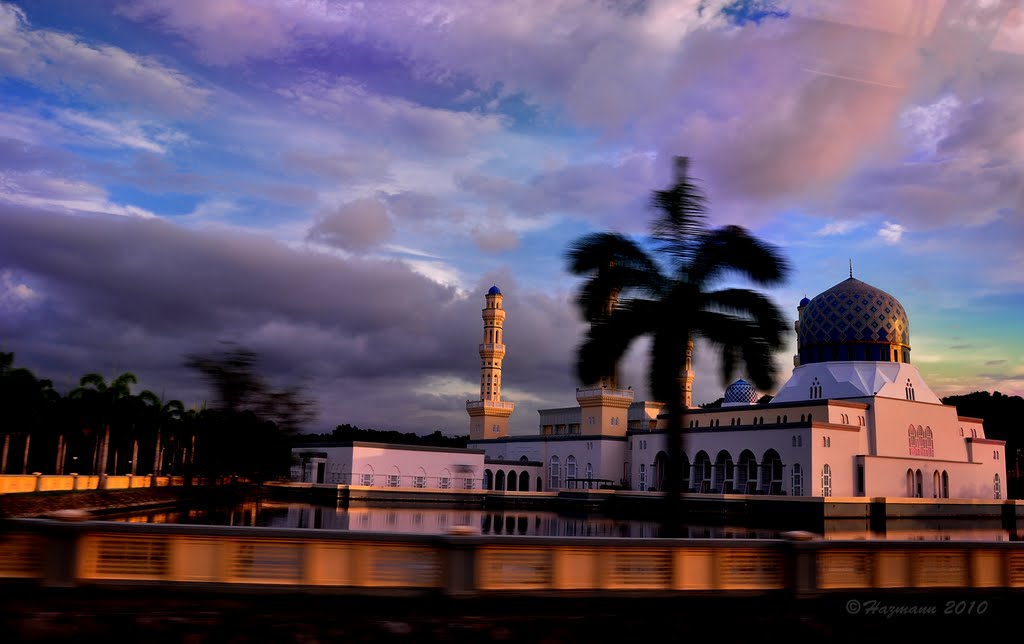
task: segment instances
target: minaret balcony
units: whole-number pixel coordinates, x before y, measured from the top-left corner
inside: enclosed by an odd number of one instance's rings
[[[577,388],[576,393],[577,403],[591,405],[607,403],[616,406],[628,406],[634,400],[634,393],[632,389],[614,389],[602,387],[596,387],[592,388]]]
[[[515,403],[511,401],[474,400],[470,400],[466,402],[466,407],[467,411],[480,410],[506,410],[510,411],[514,410]]]
[[[486,353],[490,355],[503,354],[505,353],[505,345],[500,343],[485,343],[479,345],[479,352]]]

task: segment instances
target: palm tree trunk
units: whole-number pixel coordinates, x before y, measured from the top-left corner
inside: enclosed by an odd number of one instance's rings
[[[131,474],[134,476],[137,470],[137,465],[139,445],[137,438],[133,442],[133,447],[131,463]]]
[[[31,434],[27,433],[25,437],[23,456],[22,474],[27,474],[27,467],[29,456],[30,443],[31,439]]]
[[[55,474],[59,475],[63,475],[64,451],[65,447],[64,434],[59,434],[58,439],[55,469]]]
[[[9,450],[10,440],[10,434],[5,434],[4,439],[2,451],[2,457],[0,457],[0,474],[6,474],[7,463]]]
[[[668,403],[667,425],[667,466],[664,503],[662,522],[662,536],[669,537],[679,537],[681,532],[681,500],[683,475],[682,468],[682,463],[684,451],[683,444],[683,407],[680,400],[673,400]]]
[[[104,431],[99,452],[99,462],[98,473],[101,477],[106,475],[107,471],[109,449],[110,427],[109,425],[105,425]]]
[[[155,440],[154,454],[152,471],[152,475],[155,477],[160,475],[161,465],[161,428],[158,427]]]

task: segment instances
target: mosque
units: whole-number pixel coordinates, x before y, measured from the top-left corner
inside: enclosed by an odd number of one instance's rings
[[[693,408],[690,393],[694,376],[688,355],[685,376],[684,487],[695,493],[810,496],[1002,499],[1006,475],[1004,441],[986,439],[981,419],[958,416],[956,408],[942,404],[910,361],[909,318],[895,297],[855,278],[851,276],[811,299],[803,298],[797,308],[797,348],[792,375],[767,404],[759,404],[760,394],[742,379],[728,386],[720,408]],[[509,436],[506,427],[515,405],[500,398],[503,312],[501,290],[492,286],[485,298],[480,399],[466,403],[470,418],[470,448],[485,451],[483,488],[526,491],[571,488],[618,487],[642,491],[662,489],[667,463],[665,420],[659,402],[635,401],[633,391],[609,382],[576,390],[576,407],[541,410],[539,432],[533,436]]]
[[[896,497],[982,499],[1003,499],[1006,476],[1004,441],[986,439],[981,419],[959,416],[955,407],[943,405],[911,363],[909,320],[903,307],[892,295],[852,277],[797,305],[797,348],[792,375],[768,403],[758,403],[762,396],[744,379],[730,384],[719,408],[694,408],[690,397],[694,375],[688,350],[685,368],[684,487],[693,493],[838,497]],[[362,443],[307,445],[294,448],[293,480],[347,485],[521,491],[550,491],[571,488],[603,488],[656,491],[663,488],[667,459],[666,423],[660,402],[635,401],[632,388],[621,389],[613,378],[575,391],[577,406],[540,410],[538,433],[530,436],[509,436],[508,421],[516,405],[501,398],[504,320],[502,291],[495,285],[485,295],[479,399],[466,402],[471,434],[467,449],[457,450]]]

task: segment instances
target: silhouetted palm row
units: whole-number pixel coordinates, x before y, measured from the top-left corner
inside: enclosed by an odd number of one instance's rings
[[[61,396],[49,380],[37,378],[29,369],[14,367],[14,353],[0,353],[0,409],[4,410],[0,427],[0,473],[88,474],[189,475],[221,476],[234,474],[257,479],[286,475],[289,459],[287,435],[267,410],[284,400],[286,406],[304,405],[294,392],[264,392],[257,409],[236,405],[186,410],[179,400],[165,400],[148,389],[134,394],[131,389],[139,380],[128,371],[107,382],[103,376],[93,372],[80,377],[79,386]],[[288,417],[287,429],[294,429],[295,419],[306,419],[305,409]],[[216,364],[218,358],[202,358],[204,365]],[[252,367],[253,354],[244,351]],[[250,373],[246,376],[259,383],[259,378]]]

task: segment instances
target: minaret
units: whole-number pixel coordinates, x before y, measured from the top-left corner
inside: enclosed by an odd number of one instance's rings
[[[687,343],[683,389],[684,389],[684,399],[683,401],[684,409],[689,409],[693,408],[692,401],[692,388],[695,377],[695,373],[692,364],[692,359],[694,344],[691,338]]]
[[[470,417],[470,440],[492,439],[508,436],[508,419],[514,409],[514,402],[501,400],[502,361],[505,354],[505,346],[502,341],[503,325],[505,313],[502,307],[502,295],[498,286],[491,286],[486,296],[486,306],[482,311],[482,318],[484,322],[483,342],[478,346],[481,363],[480,396],[479,400],[466,402],[467,411]]]

